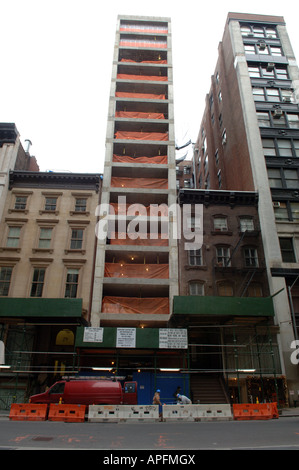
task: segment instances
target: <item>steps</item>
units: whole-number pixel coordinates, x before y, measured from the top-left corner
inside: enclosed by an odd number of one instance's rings
[[[199,403],[202,404],[213,404],[222,403],[220,404],[230,403],[224,386],[222,377],[217,374],[199,374],[197,375],[192,375],[190,381],[190,385],[192,398],[192,402],[195,404]]]

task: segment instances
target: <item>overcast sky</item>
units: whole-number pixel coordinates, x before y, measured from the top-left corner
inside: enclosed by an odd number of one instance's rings
[[[192,0],[157,0],[141,1],[63,0],[0,0],[1,25],[0,30],[1,57],[0,88],[0,122],[15,122],[23,143],[29,138],[32,142],[30,154],[36,156],[41,171],[102,172],[104,159],[106,127],[116,23],[118,14],[148,16],[168,16],[172,21],[173,58],[174,68],[174,95],[176,138],[179,144],[190,137],[194,141],[198,133],[206,95],[210,87],[210,78],[215,69],[218,52],[218,44],[221,40],[228,11],[284,16],[295,55],[299,61],[298,6],[295,1],[287,2],[269,0],[245,2],[241,0],[224,0],[220,2]]]

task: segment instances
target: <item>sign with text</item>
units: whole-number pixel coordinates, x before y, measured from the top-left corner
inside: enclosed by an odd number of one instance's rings
[[[164,349],[188,349],[187,329],[159,329],[159,348]]]
[[[136,346],[136,328],[117,328],[117,330],[116,347],[121,348],[135,348]]]
[[[83,341],[86,342],[97,342],[102,343],[103,341],[103,328],[99,327],[85,327],[84,330],[84,334]]]

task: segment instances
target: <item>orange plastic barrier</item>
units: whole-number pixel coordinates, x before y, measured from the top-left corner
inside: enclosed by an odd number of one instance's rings
[[[77,422],[84,422],[85,418],[85,413],[86,407],[85,405],[65,404],[51,404],[49,410],[48,419],[51,421]]]
[[[125,155],[118,155],[114,154],[113,157],[113,162],[126,163],[140,163],[161,164],[167,164],[167,155],[160,155],[152,157],[147,157],[143,156],[139,157],[133,157]]]
[[[120,40],[120,46],[123,47],[129,47],[148,48],[167,48],[167,43],[163,41],[140,40],[139,40]]]
[[[169,140],[168,133],[150,132],[141,132],[121,131],[117,131],[114,138],[119,139],[140,140],[150,140],[167,141]]]
[[[136,298],[124,297],[104,296],[102,303],[102,312],[107,313],[144,314],[169,314],[169,298]]]
[[[105,277],[122,278],[133,278],[164,279],[169,278],[169,266],[162,264],[134,264],[112,263],[105,263]]]
[[[269,403],[262,403],[260,404],[233,404],[233,414],[235,420],[265,420],[269,419],[278,418],[277,406],[274,406],[277,404]]]
[[[152,81],[168,81],[168,77],[166,76],[157,75],[151,76],[144,75],[126,74],[117,74],[117,79],[132,80]]]
[[[165,100],[165,94],[154,94],[144,93],[120,92],[116,92],[115,95],[116,97],[144,99],[154,99]]]
[[[23,420],[34,421],[42,421],[46,420],[47,416],[48,406],[47,404],[35,404],[27,403],[25,404],[12,404],[10,410],[9,419],[19,421]]]
[[[137,188],[152,189],[168,189],[168,180],[160,178],[137,178],[117,177],[111,177],[111,187]]]
[[[124,118],[143,119],[165,119],[164,114],[160,113],[155,113],[137,112],[117,111],[116,110],[115,116],[117,117]]]

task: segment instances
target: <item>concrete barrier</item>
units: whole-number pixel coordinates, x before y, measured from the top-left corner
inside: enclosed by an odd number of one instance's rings
[[[209,421],[228,420],[232,420],[233,418],[231,407],[229,404],[211,404],[203,405],[197,404],[191,405],[163,405],[163,421]]]
[[[88,413],[88,422],[107,422],[130,421],[159,421],[159,409],[158,405],[90,405]]]

